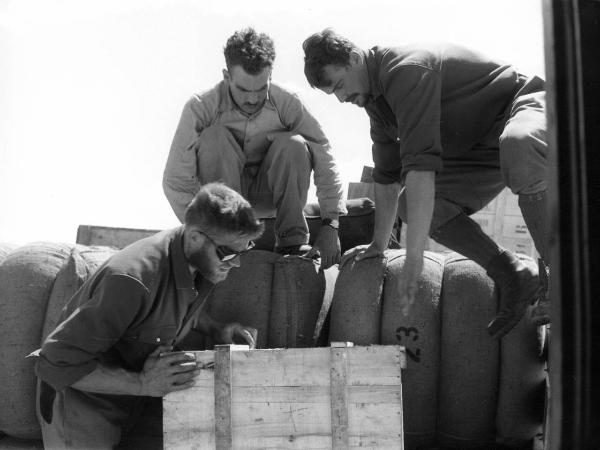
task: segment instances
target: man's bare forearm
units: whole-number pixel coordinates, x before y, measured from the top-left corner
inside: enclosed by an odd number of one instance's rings
[[[421,258],[426,247],[432,220],[435,198],[435,172],[431,171],[409,171],[406,177],[407,222],[407,234],[406,238],[407,258]]]
[[[397,214],[398,201],[401,185],[397,183],[387,184],[383,184],[375,183],[374,187],[375,191],[375,222],[373,239],[373,243],[379,250],[383,251],[387,248],[393,227]]]

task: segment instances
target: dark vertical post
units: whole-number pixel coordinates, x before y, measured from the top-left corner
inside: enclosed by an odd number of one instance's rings
[[[600,0],[544,0],[544,15],[548,105],[548,125],[552,162],[550,197],[550,218],[552,225],[550,248],[552,319],[552,333],[550,347],[550,375],[551,395],[548,449],[583,449],[600,448],[600,418],[596,401],[599,391],[598,371],[600,367],[598,344],[593,332],[600,322],[600,303],[596,297],[600,292],[600,219],[600,50]]]

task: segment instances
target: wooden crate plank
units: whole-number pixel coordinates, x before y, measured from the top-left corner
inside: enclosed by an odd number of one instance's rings
[[[328,403],[330,400],[330,390],[329,386],[279,386],[257,387],[236,386],[232,401],[233,405],[240,403],[289,403],[301,399],[305,403]],[[401,391],[399,387],[395,385],[387,386],[347,386],[348,403],[392,403],[399,402]],[[205,389],[207,388],[195,386],[190,389],[190,392],[197,389]],[[189,394],[195,396],[197,394]]]
[[[236,368],[233,374],[232,382],[233,386],[254,386],[275,385],[284,386],[307,385],[329,385],[329,361],[330,357],[328,348],[314,348],[310,349],[277,349],[251,352],[231,355]],[[394,346],[374,346],[370,347],[354,347],[348,356],[348,385],[400,385],[400,375],[399,364],[401,363],[400,350]],[[261,371],[257,373],[255,366],[261,367]]]
[[[329,385],[329,348],[298,348],[296,349],[269,349],[237,352],[232,356],[236,369],[233,374],[232,385],[237,386],[270,386]],[[404,369],[406,362],[404,353],[400,346],[383,346],[375,345],[366,347],[355,347],[348,353],[349,380],[348,385],[371,385],[375,386],[400,384],[400,374],[399,367]],[[214,361],[213,351],[195,351],[195,356],[198,363],[207,364]],[[262,369],[257,373],[255,364]]]
[[[77,232],[76,243],[86,245],[98,245],[115,247],[121,249],[138,240],[155,234],[161,230],[141,229],[87,225],[79,225]]]
[[[217,450],[230,450],[232,447],[232,436],[231,403],[232,396],[231,385],[231,350],[229,346],[217,345],[215,353],[214,394],[215,418],[215,437]]]
[[[232,420],[235,437],[242,436],[246,438],[265,436],[293,436],[331,434],[330,409],[325,402],[321,404],[295,402],[274,404],[246,403],[236,404],[232,411]],[[399,425],[400,405],[388,403],[368,404],[348,404],[348,436],[370,435],[385,436],[398,434]]]

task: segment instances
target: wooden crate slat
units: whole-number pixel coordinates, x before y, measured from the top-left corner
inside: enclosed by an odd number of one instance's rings
[[[330,391],[329,386],[267,386],[263,387],[257,386],[237,386],[232,401],[234,405],[238,403],[262,403],[266,402],[275,403],[290,403],[300,398],[306,403],[329,403]],[[401,389],[396,385],[380,386],[371,386],[360,385],[356,386],[348,386],[348,403],[396,403],[401,401]],[[212,382],[209,386],[207,379],[206,385],[197,384],[189,389],[184,391],[169,394],[165,401],[172,403],[195,403],[195,398],[207,398],[213,395]]]
[[[332,446],[332,450],[345,450],[349,447],[348,428],[348,404],[347,393],[348,371],[348,352],[346,347],[332,347],[330,350],[330,375],[331,393],[330,397]]]
[[[303,349],[278,349],[236,354],[231,355],[236,369],[232,375],[232,382],[234,386],[255,386],[274,385],[285,386],[308,385],[322,385],[329,386],[330,380],[329,368],[330,364],[329,348],[314,348],[310,353]],[[399,364],[401,359],[398,350],[394,350],[394,346],[375,346],[371,347],[356,347],[348,354],[348,385],[400,385],[400,378]],[[255,370],[256,365],[263,368],[259,373]]]
[[[273,404],[248,403],[236,404],[232,412],[232,421],[236,437],[243,436],[247,438],[255,436],[275,436],[327,434],[331,433],[330,410],[325,403],[320,404],[295,402],[287,404],[283,403]],[[398,429],[399,405],[378,403],[379,404],[348,404],[348,411],[349,436],[372,435],[386,436],[394,433],[394,430]],[[385,413],[387,417],[380,417]]]
[[[214,403],[215,411],[214,415],[216,450],[230,450],[232,447],[232,419],[231,402],[232,398],[231,373],[232,368],[230,347],[226,346],[217,346],[215,353],[214,395]]]

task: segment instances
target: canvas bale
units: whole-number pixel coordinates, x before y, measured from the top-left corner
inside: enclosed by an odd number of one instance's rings
[[[407,368],[403,372],[403,379],[405,446],[407,450],[434,444],[436,440],[440,353],[440,299],[443,275],[444,257],[440,254],[425,252],[423,263],[423,270],[418,280],[418,288],[415,300],[407,315],[403,314],[398,291],[398,283],[404,267],[405,254],[404,250],[387,250],[388,259],[387,270],[383,290],[383,301],[381,319],[381,344],[406,346]]]
[[[46,338],[57,326],[62,310],[68,301],[91,275],[113,254],[118,250],[110,247],[77,245],[71,253],[66,264],[58,273],[49,299],[45,317],[41,343],[43,343]]]
[[[438,434],[439,444],[444,447],[465,449],[493,444],[495,437],[495,422],[499,367],[499,342],[490,337],[487,331],[487,325],[494,316],[497,308],[497,298],[494,294],[494,284],[481,267],[474,262],[456,253],[452,253],[446,258],[443,282],[440,379],[438,415]]]
[[[319,264],[313,260],[292,256],[282,257],[276,261],[273,281],[268,344],[269,348],[283,348],[310,347],[314,346],[313,337],[315,327],[323,301],[325,290],[325,275]],[[335,282],[335,278],[331,281]]]
[[[9,253],[16,249],[18,245],[10,243],[4,243],[0,242],[0,263],[7,257]]]
[[[496,420],[497,438],[499,442],[508,445],[518,446],[530,441],[537,434],[542,432],[544,410],[545,360],[540,351],[538,334],[539,330],[530,320],[528,311],[514,329],[503,338],[500,345],[501,361],[497,411]],[[522,261],[529,266],[537,268],[537,264],[531,258],[519,255]]]
[[[349,260],[342,268],[337,277],[331,310],[329,341],[352,342],[356,345],[380,344],[381,308],[383,284],[387,263],[387,256],[380,256],[359,261]]]
[[[205,303],[206,312],[214,319],[221,322],[238,322],[244,325],[251,326],[258,330],[257,348],[266,348],[269,341],[269,321],[274,264],[282,256],[272,252],[261,250],[253,250],[241,256],[241,266],[231,269],[227,278],[216,285],[214,290]],[[206,339],[205,347],[210,350],[215,343],[210,339]]]
[[[39,348],[47,304],[57,274],[66,263],[72,249],[72,245],[40,242],[23,246],[11,252],[0,265],[0,315],[2,319],[0,329],[0,358],[3,362],[4,369],[0,374],[0,430],[12,436],[22,438],[40,438],[41,434],[35,413],[35,390],[36,380],[33,368],[35,358],[26,358],[27,355]]]

